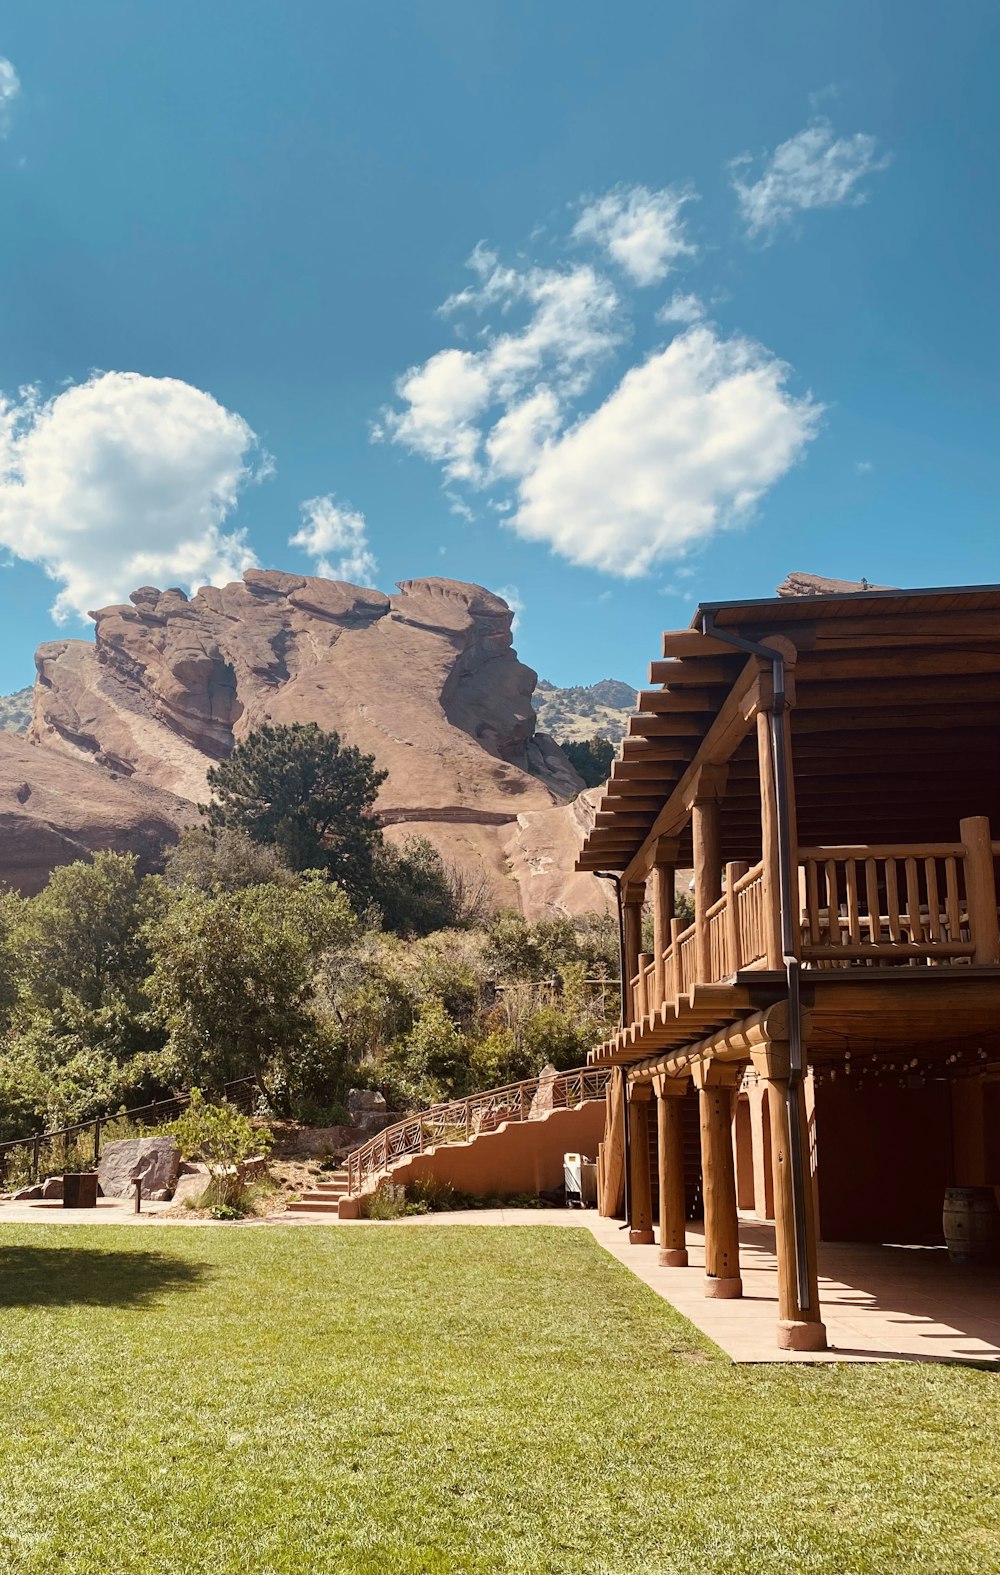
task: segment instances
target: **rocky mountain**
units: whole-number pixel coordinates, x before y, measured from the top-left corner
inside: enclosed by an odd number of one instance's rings
[[[96,641],[60,640],[39,647],[32,721],[25,737],[0,736],[0,876],[26,889],[37,889],[53,864],[97,846],[135,846],[144,854],[196,817],[208,767],[260,724],[314,720],[372,755],[389,773],[377,806],[390,839],[426,835],[447,859],[486,879],[497,905],[522,906],[529,915],[607,907],[607,889],[590,877],[570,874],[579,834],[574,830],[565,870],[521,848],[526,816],[532,818],[531,846],[560,846],[565,827],[594,812],[587,803],[569,804],[583,784],[551,736],[537,730],[532,700],[536,677],[511,647],[511,611],[501,599],[478,586],[442,579],[407,580],[392,595],[312,577],[251,569],[240,583],[201,590],[190,600],[179,590],[138,589],[127,604],[94,612]],[[534,861],[530,881],[518,870],[521,859]]]
[[[0,731],[8,731],[21,734],[26,731],[31,720],[32,711],[33,689],[28,687],[4,696],[0,696]]]
[[[588,686],[557,687],[545,680],[539,680],[534,699],[534,707],[540,727],[561,742],[584,740],[599,737],[618,743],[625,735],[627,723],[636,706],[636,691],[624,682],[613,679],[605,679]]]

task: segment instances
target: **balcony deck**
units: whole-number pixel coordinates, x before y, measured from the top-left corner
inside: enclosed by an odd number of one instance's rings
[[[934,994],[952,1024],[963,1000],[973,1007],[973,996],[964,986],[978,980],[992,995],[998,980],[998,919],[993,864],[1000,852],[984,819],[962,821],[963,842],[799,848],[799,905],[797,939],[804,1003],[832,1021],[874,1010],[915,1012],[939,1033],[937,1014],[928,1015],[929,994],[899,990],[944,977],[962,988]],[[767,888],[764,863],[754,866],[728,864],[724,894],[686,929],[673,920],[670,943],[658,956],[644,952],[626,993],[626,1024],[590,1053],[593,1065],[632,1061],[656,1052],[680,1050],[780,1001],[786,992],[786,971],[774,945],[777,893]],[[853,986],[872,986],[862,997]],[[852,986],[847,996],[836,985]]]

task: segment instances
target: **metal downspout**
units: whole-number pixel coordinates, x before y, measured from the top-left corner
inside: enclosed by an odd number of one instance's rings
[[[811,1311],[811,1295],[806,1224],[806,1146],[799,1099],[803,1076],[800,969],[795,953],[794,914],[798,901],[797,881],[793,891],[793,868],[789,801],[787,791],[787,755],[782,717],[787,708],[784,659],[780,651],[716,627],[711,613],[702,614],[702,634],[770,662],[773,680],[773,702],[769,712],[773,778],[778,839],[779,893],[783,963],[786,971],[789,1027],[789,1074],[786,1096],[790,1149],[796,1284],[800,1311]]]

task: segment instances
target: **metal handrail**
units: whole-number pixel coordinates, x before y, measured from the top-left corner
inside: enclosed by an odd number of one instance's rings
[[[465,1142],[484,1130],[493,1130],[504,1122],[522,1122],[531,1118],[531,1105],[541,1086],[551,1090],[553,1108],[575,1108],[586,1101],[604,1097],[612,1069],[587,1066],[566,1071],[547,1081],[538,1077],[484,1091],[434,1106],[385,1129],[346,1157],[348,1194],[357,1194],[368,1179],[387,1171],[395,1160],[424,1152],[427,1146],[443,1146]]]
[[[64,1127],[12,1139],[0,1143],[0,1180],[6,1176],[8,1154],[19,1149],[32,1148],[32,1181],[39,1179],[41,1145],[61,1139],[65,1150],[70,1138],[92,1130],[94,1135],[94,1164],[100,1160],[101,1131],[104,1126],[123,1120],[134,1121],[150,1115],[156,1118],[151,1124],[168,1118],[184,1109],[190,1103],[190,1093],[184,1093],[162,1100],[96,1117]],[[244,1108],[250,1103],[258,1085],[253,1077],[246,1077],[223,1085],[222,1094],[231,1103]]]

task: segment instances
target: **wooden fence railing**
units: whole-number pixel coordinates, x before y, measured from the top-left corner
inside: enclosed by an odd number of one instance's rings
[[[842,966],[854,962],[905,960],[929,962],[972,958],[975,951],[968,900],[964,844],[912,845],[800,848],[805,890],[801,953],[803,962],[821,966]]]
[[[986,817],[971,817],[960,822],[961,842],[933,844],[802,847],[798,849],[800,908],[796,947],[805,968],[987,964],[1000,963],[1000,942],[995,865],[1000,856],[1000,842],[993,841]],[[694,923],[682,931],[678,920],[671,924],[671,941],[660,960],[645,955],[631,981],[631,1021],[638,1021],[665,1002],[675,1004],[697,984],[715,984],[743,971],[768,967],[769,931],[774,935],[776,888],[766,883],[764,862],[751,868],[733,863],[726,866],[725,891]],[[774,938],[770,945],[771,967],[780,966],[780,950],[776,961]]]
[[[28,1158],[27,1173],[32,1181],[39,1180],[42,1169],[47,1174],[56,1174],[65,1168],[71,1149],[90,1134],[93,1165],[99,1163],[103,1130],[121,1121],[144,1127],[155,1126],[170,1120],[188,1105],[191,1096],[186,1093],[68,1126],[0,1142],[0,1181],[5,1180],[10,1169],[10,1158],[21,1150]],[[225,1084],[221,1095],[242,1110],[253,1108],[259,1091],[255,1079],[249,1077]]]
[[[430,1108],[380,1132],[366,1144],[352,1152],[347,1158],[348,1192],[355,1195],[368,1181],[389,1169],[393,1161],[424,1152],[428,1148],[464,1142],[485,1131],[492,1131],[505,1122],[519,1122],[531,1119],[532,1104],[541,1086],[546,1090],[545,1108],[576,1108],[586,1101],[604,1098],[611,1069],[585,1067],[561,1073],[552,1081],[536,1078],[478,1093]]]

